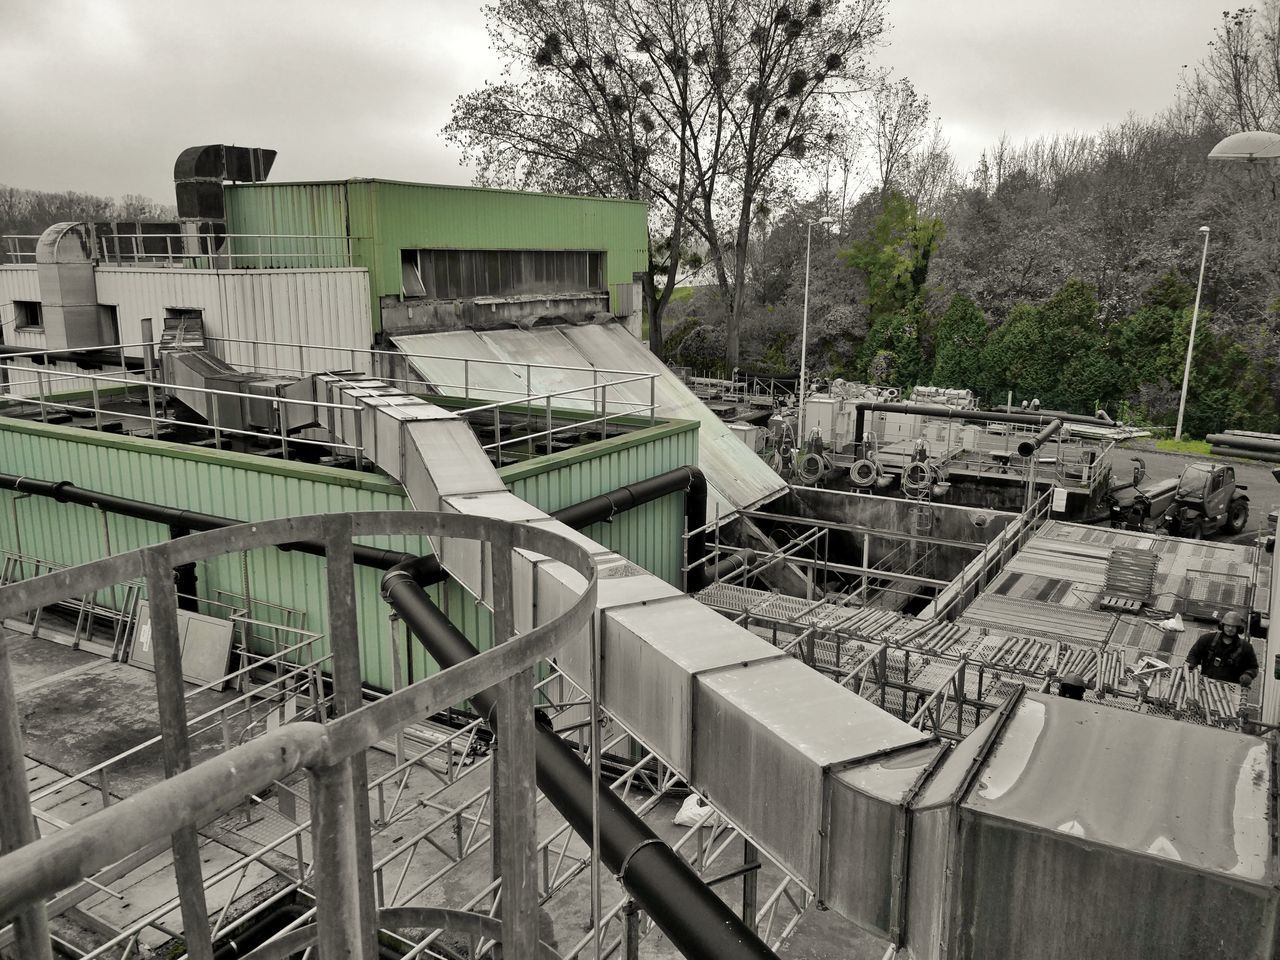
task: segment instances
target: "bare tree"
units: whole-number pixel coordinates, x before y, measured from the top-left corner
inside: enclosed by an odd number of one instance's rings
[[[910,81],[904,78],[893,83],[884,78],[873,90],[864,121],[865,136],[873,147],[879,179],[878,187],[883,200],[890,190],[901,185],[912,154],[923,140],[929,125],[930,107],[928,99],[917,92]]]
[[[1221,22],[1208,46],[1210,51],[1183,79],[1182,96],[1185,108],[1197,115],[1202,122],[1223,133],[1274,128],[1280,124],[1280,0],[1265,0],[1261,9],[1245,7],[1223,12]]]
[[[727,362],[737,365],[749,249],[759,203],[778,190],[778,181],[808,157],[832,126],[835,102],[861,90],[870,73],[865,56],[883,31],[882,0],[811,0],[800,10],[774,0],[549,0],[500,0],[487,9],[492,40],[507,64],[509,79],[460,98],[447,131],[486,178],[539,187],[549,178],[601,196],[631,196],[649,201],[658,212],[662,236],[652,246],[650,276],[666,278],[662,291],[655,286],[650,309],[651,333],[672,284],[687,229],[703,243],[728,307]]]

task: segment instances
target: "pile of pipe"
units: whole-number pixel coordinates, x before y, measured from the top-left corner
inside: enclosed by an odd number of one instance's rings
[[[1275,463],[1280,463],[1280,435],[1236,430],[1229,430],[1220,434],[1211,434],[1205,438],[1211,446],[1211,454]]]

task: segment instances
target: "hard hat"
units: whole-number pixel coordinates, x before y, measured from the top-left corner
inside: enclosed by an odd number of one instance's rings
[[[1221,622],[1222,626],[1234,626],[1243,629],[1245,625],[1245,619],[1242,614],[1234,610],[1230,610],[1222,618]]]

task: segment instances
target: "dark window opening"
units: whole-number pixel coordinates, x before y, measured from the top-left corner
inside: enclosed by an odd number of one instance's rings
[[[107,345],[117,345],[121,344],[118,314],[118,306],[99,304],[98,308],[99,314],[99,320],[102,336],[102,342]]]
[[[548,294],[585,293],[607,294],[605,253],[596,251],[518,251],[432,250],[402,250],[402,291],[407,296],[438,300],[449,300]]]
[[[176,308],[166,307],[165,314],[166,319],[185,319],[202,320],[203,316],[203,309],[183,307]]]
[[[14,301],[15,315],[15,329],[43,328],[42,304],[37,301]]]

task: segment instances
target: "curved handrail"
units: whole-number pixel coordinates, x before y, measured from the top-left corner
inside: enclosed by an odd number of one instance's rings
[[[399,727],[427,713],[437,712],[534,665],[587,626],[597,600],[597,570],[585,548],[553,530],[486,517],[402,511],[380,511],[339,515],[317,515],[244,524],[196,534],[0,588],[0,619],[71,596],[80,596],[138,576],[158,563],[171,567],[228,553],[308,539],[332,544],[335,531],[350,531],[350,536],[395,535],[444,537],[488,542],[498,558],[520,548],[565,564],[583,577],[586,586],[564,613],[479,655],[324,724],[299,721],[203,762],[70,826],[0,857],[0,925],[34,903],[163,837],[204,822],[235,807],[244,797],[303,768],[331,767],[379,742]]]

